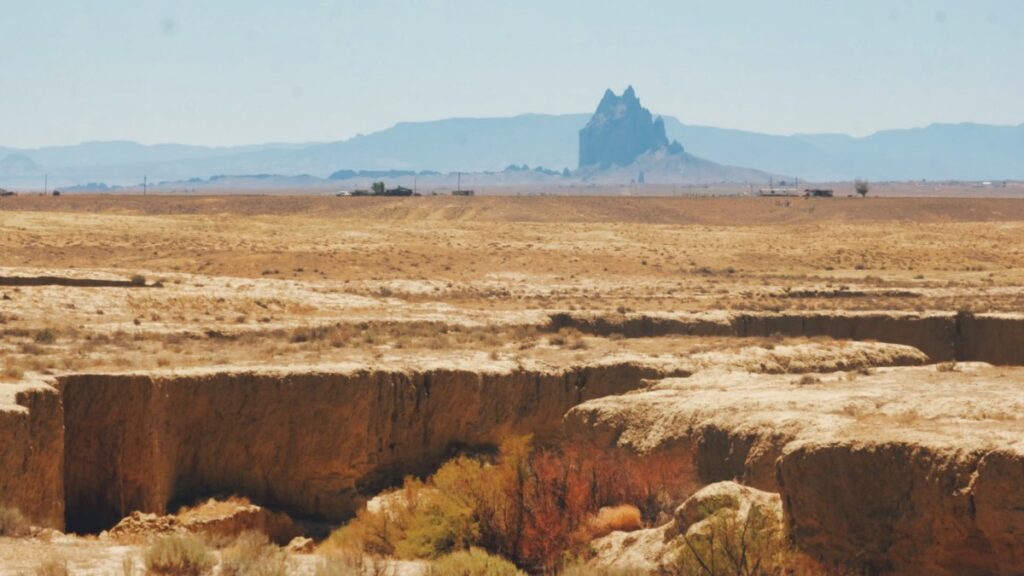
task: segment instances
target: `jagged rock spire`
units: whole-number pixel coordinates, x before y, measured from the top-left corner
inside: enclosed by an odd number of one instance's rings
[[[649,111],[642,107],[631,85],[626,88],[621,97],[615,95],[611,89],[606,90],[592,118],[580,132],[579,167],[596,165],[603,167],[628,165],[643,153],[664,149],[671,153],[682,153],[682,147],[677,142],[669,143],[666,135],[664,121],[660,118],[654,119]]]

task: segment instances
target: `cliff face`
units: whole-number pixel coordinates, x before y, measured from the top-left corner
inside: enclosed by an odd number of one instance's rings
[[[348,373],[274,373],[238,372],[185,375],[77,375],[62,378],[66,418],[66,459],[64,468],[68,529],[92,531],[109,527],[134,510],[163,513],[176,502],[208,494],[225,493],[244,495],[261,504],[293,514],[340,519],[353,512],[363,497],[410,474],[428,473],[459,445],[496,444],[506,435],[532,433],[542,438],[558,430],[562,416],[570,407],[586,400],[639,388],[643,379],[659,376],[659,370],[628,364],[547,372],[481,373],[461,370],[399,371],[360,371]]]
[[[0,505],[16,507],[34,524],[56,528],[64,527],[63,475],[63,416],[61,399],[56,389],[44,381],[21,384],[0,384]]]
[[[621,97],[617,96],[610,90],[606,91],[596,111],[586,126],[579,133],[579,167],[596,166],[603,168],[628,165],[645,153],[663,150],[673,154],[682,154],[684,148],[676,142],[670,143],[666,136],[664,123],[661,118],[653,119],[650,111],[642,107],[631,86],[626,89]]]
[[[956,575],[967,574],[1017,575],[1024,571],[1024,451],[1020,446],[991,449],[969,444],[963,448],[904,442],[865,443],[845,442],[841,443],[808,443],[788,451],[779,461],[779,478],[789,529],[801,547],[827,561],[854,564],[871,573]]]

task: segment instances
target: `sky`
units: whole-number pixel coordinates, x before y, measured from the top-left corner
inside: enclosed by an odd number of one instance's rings
[[[449,118],[592,112],[606,87],[619,92],[631,83],[646,107],[687,123],[774,133],[835,132],[865,135],[878,130],[965,121],[1014,125],[1024,123],[1024,3],[1018,0],[613,0],[404,0],[0,0],[0,146],[29,147],[107,140],[224,145],[338,140],[386,128],[398,122]]]

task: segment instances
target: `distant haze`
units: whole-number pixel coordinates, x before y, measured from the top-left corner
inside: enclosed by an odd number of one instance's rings
[[[482,2],[462,0],[287,2],[283,0],[152,0],[54,0],[43,2],[5,2],[0,20],[0,128],[0,146],[27,148],[102,140],[191,143],[211,146],[274,142],[332,142],[378,131],[400,122],[457,117],[505,117],[528,112],[555,114],[592,112],[597,98],[607,87],[635,86],[649,109],[692,125],[724,127],[774,134],[839,132],[862,136],[879,130],[966,121],[1015,126],[1024,121],[1024,76],[1020,68],[1024,46],[1024,3],[1016,0],[865,0],[860,2],[655,0],[639,3],[597,0]]]

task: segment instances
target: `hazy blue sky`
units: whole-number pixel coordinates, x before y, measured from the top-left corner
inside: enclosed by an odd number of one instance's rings
[[[778,133],[838,131],[862,134],[885,128],[919,126],[938,121],[1013,124],[1024,122],[1024,0],[895,0],[606,1],[592,0],[427,1],[95,0],[0,0],[0,146],[34,146],[109,139],[219,144],[340,139],[388,127],[396,122],[456,117],[593,111],[604,89],[634,85],[644,104],[658,113],[677,116],[684,122]]]

